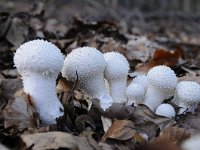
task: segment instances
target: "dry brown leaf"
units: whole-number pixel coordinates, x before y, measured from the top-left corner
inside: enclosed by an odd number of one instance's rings
[[[23,149],[30,148],[33,150],[40,150],[55,149],[64,148],[62,149],[67,149],[86,150],[101,150],[101,149],[98,145],[92,138],[86,137],[77,137],[67,133],[61,132],[50,132],[46,133],[38,133],[34,134],[22,135],[21,136],[22,141],[25,143],[25,147],[23,147]]]
[[[9,99],[10,97],[14,95],[17,90],[18,92],[18,90],[23,88],[22,81],[21,79],[3,79],[1,84],[1,88],[3,93],[5,97]]]
[[[107,141],[105,140],[108,138],[119,140],[122,141],[131,139],[135,134],[136,132],[134,128],[135,128],[135,127],[132,121],[128,120],[117,120],[115,121],[114,121],[112,125],[107,131],[102,138],[103,141]]]
[[[184,53],[183,49],[180,49],[180,48],[173,51],[168,51],[161,49],[159,49],[155,50],[151,59],[149,62],[143,65],[137,66],[136,69],[137,71],[148,72],[148,70],[155,66],[161,65],[165,65],[171,67],[176,67],[178,65],[179,61],[179,59],[184,58]]]
[[[112,123],[112,120],[111,119],[101,115],[101,118],[103,126],[104,132],[108,132],[106,131],[111,127]]]
[[[179,144],[180,143],[186,139],[190,137],[190,133],[185,130],[187,129],[177,127],[175,126],[169,126],[171,127],[167,127],[163,128],[159,136],[161,137],[161,136],[171,139],[175,144]]]
[[[4,123],[4,127],[7,128],[14,125],[18,127],[17,128],[21,130],[28,127],[33,127],[35,126],[33,122],[33,117],[34,109],[29,103],[29,97],[21,90],[17,92],[16,93],[13,98],[14,99],[11,99],[7,106],[3,111],[3,115],[5,120]]]
[[[139,148],[137,149],[140,150],[181,150],[180,147],[173,143],[173,141],[166,137],[162,136],[163,137],[158,137],[154,138],[151,142],[144,144]]]

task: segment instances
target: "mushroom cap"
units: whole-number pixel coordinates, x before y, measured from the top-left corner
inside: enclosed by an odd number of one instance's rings
[[[181,81],[183,82],[179,82],[177,85],[176,90],[176,94],[177,98],[181,101],[184,101],[188,103],[195,103],[200,102],[200,86],[197,82],[191,81]]]
[[[133,79],[132,83],[137,83],[143,86],[145,90],[146,89],[147,89],[148,84],[148,80],[146,75],[141,75],[137,76]]]
[[[57,75],[60,71],[62,69],[64,58],[62,54],[58,48],[53,44],[47,41],[43,40],[33,40],[20,45],[20,46],[17,50],[14,56],[14,60],[15,66],[16,66],[18,71],[21,75],[29,73],[37,72],[40,73],[44,73],[49,74],[47,73],[52,73]]]
[[[145,90],[143,86],[137,83],[132,83],[127,87],[126,91],[126,95],[128,99],[132,99],[136,98],[136,99],[144,96],[145,94]]]
[[[127,77],[129,69],[129,64],[126,58],[121,54],[117,52],[109,52],[104,54],[104,57],[106,61],[105,78],[109,80],[118,79],[119,79]]]
[[[152,70],[151,68],[147,74],[148,83],[152,85],[157,88],[162,89],[163,91],[167,90],[171,90],[175,89],[175,88],[177,84],[177,78],[173,70],[170,70],[172,69],[168,67],[163,65],[158,66],[152,68]]]
[[[170,118],[175,116],[175,109],[169,104],[162,104],[158,106],[156,110],[156,114],[162,116],[169,117]]]
[[[68,54],[64,61],[64,65],[62,69],[62,76],[66,77],[68,80],[72,81],[76,81],[77,79],[76,71],[78,73],[78,77],[82,79],[87,79],[94,76],[99,74],[103,74],[103,73],[105,69],[106,63],[104,59],[103,54],[95,48],[89,47],[82,47],[74,49],[70,54]]]

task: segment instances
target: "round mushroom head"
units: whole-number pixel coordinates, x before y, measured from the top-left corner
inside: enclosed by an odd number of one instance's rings
[[[115,80],[125,78],[127,78],[128,73],[129,69],[129,64],[126,58],[121,54],[117,52],[109,52],[104,54],[104,57],[106,61],[105,78],[108,80]]]
[[[15,66],[16,66],[19,73],[19,74],[24,75],[36,72],[36,73],[49,74],[53,74],[57,76],[61,69],[62,69],[64,58],[62,54],[58,48],[53,44],[47,41],[43,40],[32,40],[34,41],[30,41],[23,44],[18,48],[14,56],[14,60]]]
[[[64,66],[62,69],[62,75],[67,79],[71,81],[76,81],[77,79],[77,75],[78,73],[78,78],[81,80],[86,80],[90,78],[95,77],[95,75],[102,74],[103,74],[106,64],[102,53],[95,48],[89,47],[82,47],[74,49],[70,54],[68,54],[65,60],[64,61]],[[76,73],[77,71],[77,74]]]
[[[176,95],[179,100],[179,101],[183,101],[187,103],[196,103],[200,102],[200,85],[197,83],[193,81],[181,81],[183,82],[179,82],[177,85],[176,90]]]
[[[138,75],[140,76],[136,76],[133,80],[132,83],[137,83],[143,86],[146,91],[148,84],[148,80],[146,75]]]
[[[169,104],[162,104],[158,106],[156,110],[156,114],[161,116],[170,117],[168,118],[174,117],[176,113],[175,114],[175,109]]]
[[[148,84],[150,84],[156,88],[160,89],[161,91],[162,92],[166,94],[165,99],[170,98],[174,93],[175,87],[176,89],[177,82],[177,78],[173,70],[172,71],[169,67],[162,65],[159,66],[153,67],[153,68],[149,70],[148,75],[147,73]]]
[[[139,84],[135,83],[131,83],[127,88],[126,91],[126,95],[128,99],[128,104],[132,104],[133,103],[137,104],[142,103],[144,98],[145,92],[145,90],[143,86]]]

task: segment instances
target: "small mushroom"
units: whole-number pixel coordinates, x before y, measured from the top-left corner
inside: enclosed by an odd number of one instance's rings
[[[110,93],[112,98],[115,103],[126,103],[127,101],[126,95],[127,79],[129,68],[129,64],[126,58],[121,54],[117,52],[109,52],[104,54],[104,57],[106,61],[105,76],[105,77],[109,84]]]
[[[180,114],[187,111],[190,112],[194,113],[195,109],[197,105],[200,101],[200,85],[197,83],[193,81],[183,81],[178,83],[175,91],[175,95],[173,100],[172,101],[177,104],[182,108],[180,108],[179,113]]]
[[[174,95],[175,90],[177,83],[177,78],[173,70],[172,71],[169,67],[162,65],[164,66],[158,66],[151,68],[147,74],[148,84],[148,85],[145,96],[144,103],[146,105],[153,111],[166,99],[168,99]]]
[[[104,110],[112,105],[113,100],[108,94],[105,87],[104,78],[104,72],[106,65],[106,63],[102,53],[95,48],[89,47],[81,47],[75,49],[70,53],[67,56],[64,61],[64,65],[62,69],[62,76],[66,78],[67,80],[75,82],[76,82],[77,78],[79,82],[79,88],[85,92],[92,98],[96,98],[100,99],[100,102],[101,106]]]
[[[143,86],[137,83],[132,83],[127,87],[126,91],[126,95],[128,100],[128,103],[126,104],[131,105],[134,103],[136,105],[143,103],[145,92],[145,90]]]
[[[175,116],[175,109],[169,104],[162,104],[158,106],[156,110],[156,114],[161,116],[165,116],[166,117],[171,118]]]
[[[19,73],[22,77],[23,81],[24,91],[31,96],[34,103],[37,111],[40,115],[41,120],[48,124],[56,124],[56,118],[63,115],[63,107],[58,98],[56,92],[56,79],[63,66],[64,57],[58,48],[50,42],[42,40],[34,40],[25,43],[20,46],[17,50],[14,56],[14,63]]]

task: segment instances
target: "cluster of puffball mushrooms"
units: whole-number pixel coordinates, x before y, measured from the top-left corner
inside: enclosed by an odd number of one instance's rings
[[[56,119],[64,114],[63,107],[56,94],[56,78],[61,71],[63,77],[70,81],[76,81],[78,75],[79,85],[79,89],[83,90],[90,98],[99,98],[101,108],[104,110],[108,109],[113,103],[121,103],[129,105],[137,105],[142,103],[146,105],[157,114],[166,117],[175,117],[175,109],[169,104],[162,104],[165,99],[169,99],[174,95],[173,102],[181,107],[179,113],[183,113],[187,111],[194,113],[194,110],[200,98],[200,86],[198,83],[190,81],[183,81],[177,84],[177,78],[173,70],[166,66],[157,66],[153,68],[145,75],[141,75],[134,78],[131,84],[127,87],[127,79],[129,68],[129,64],[126,58],[121,54],[117,52],[108,52],[103,54],[95,48],[89,47],[85,47],[77,48],[67,55],[65,59],[60,50],[53,44],[47,41],[41,40],[34,40],[22,44],[17,50],[14,56],[14,62],[17,69],[23,80],[24,91],[32,97],[33,101],[42,121],[47,124],[56,124]],[[107,82],[110,88],[106,88],[105,84]]]

